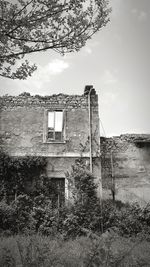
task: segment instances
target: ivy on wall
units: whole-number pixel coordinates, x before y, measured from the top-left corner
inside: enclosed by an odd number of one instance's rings
[[[46,158],[36,157],[38,156],[32,157],[27,156],[25,157],[12,157],[5,153],[1,151],[0,154],[0,199],[1,199],[5,198],[8,202],[14,199],[20,194],[26,193],[32,195],[40,193],[38,192],[44,190],[44,186],[46,178],[46,171],[45,173],[47,163]]]

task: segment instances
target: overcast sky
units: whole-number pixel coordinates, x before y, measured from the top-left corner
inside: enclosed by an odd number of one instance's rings
[[[88,84],[92,84],[96,90],[99,96],[99,100],[100,118],[103,124],[107,136],[115,135],[119,135],[123,133],[150,133],[150,41],[150,0],[111,0],[110,4],[113,10],[111,15],[109,24],[95,35],[79,53],[73,53],[63,57],[58,54],[51,51],[32,56],[28,58],[39,66],[33,77],[23,81],[0,78],[1,91],[1,95],[7,94],[12,95],[16,95],[26,91],[34,94],[48,95],[60,93],[73,94],[82,94],[84,90],[84,86]],[[101,127],[101,134],[105,133]]]

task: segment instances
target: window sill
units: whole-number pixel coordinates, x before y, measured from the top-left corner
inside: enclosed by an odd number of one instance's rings
[[[65,141],[48,141],[42,142],[45,144],[65,144],[66,143],[66,139]]]

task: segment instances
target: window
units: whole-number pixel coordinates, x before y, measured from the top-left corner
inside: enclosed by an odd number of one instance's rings
[[[63,115],[63,111],[58,110],[56,111],[48,111],[48,117],[47,134],[47,141],[63,141],[64,130]]]

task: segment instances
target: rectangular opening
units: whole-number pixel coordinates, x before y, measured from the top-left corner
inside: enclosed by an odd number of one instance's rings
[[[52,192],[51,198],[52,200],[52,207],[55,208],[59,208],[63,206],[64,206],[65,202],[65,178],[51,178]]]
[[[63,141],[63,111],[58,110],[56,111],[48,111],[48,128],[47,137],[47,141]]]

